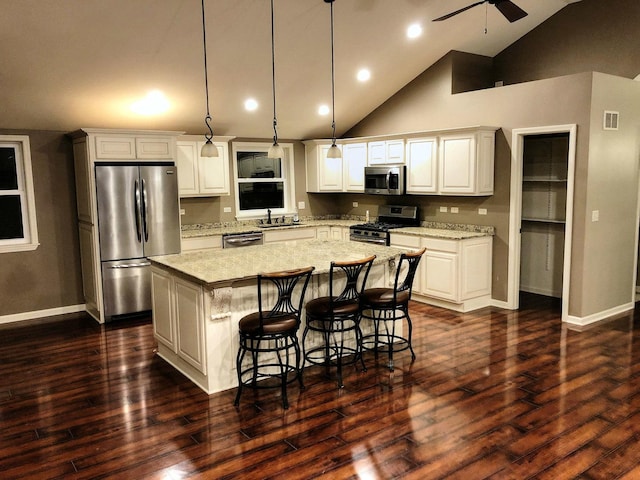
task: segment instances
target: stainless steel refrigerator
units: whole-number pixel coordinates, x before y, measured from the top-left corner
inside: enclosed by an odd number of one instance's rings
[[[180,236],[177,170],[173,164],[96,164],[95,169],[99,234],[103,289],[104,313],[107,321],[116,316],[151,310],[151,290],[150,263],[146,257],[180,252]]]

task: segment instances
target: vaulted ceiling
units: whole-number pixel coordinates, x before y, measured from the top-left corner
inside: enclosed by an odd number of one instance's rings
[[[131,128],[177,130],[195,134],[204,133],[205,100],[201,0],[4,0],[0,20],[0,47],[2,63],[0,70],[0,128],[72,131],[81,127]],[[360,120],[452,49],[492,57],[574,0],[513,0],[530,15],[511,24],[494,6],[486,2],[443,22],[431,22],[435,18],[475,2],[466,0],[334,0],[335,75],[335,112],[338,136]],[[269,139],[272,134],[271,29],[269,0],[205,0],[211,112],[215,134]],[[319,104],[331,104],[330,5],[322,0],[275,0],[275,54],[278,130],[282,139],[316,138],[330,136],[331,117],[317,114]],[[130,107],[133,102],[155,89],[162,91],[170,107],[165,113],[153,116],[135,114]],[[414,23],[422,24],[423,35],[411,40],[406,37],[406,27]],[[355,79],[357,70],[367,67],[372,75],[364,84]],[[242,104],[249,96],[258,102],[258,109],[248,113]]]

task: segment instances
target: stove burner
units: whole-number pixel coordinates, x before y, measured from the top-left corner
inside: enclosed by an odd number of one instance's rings
[[[355,225],[351,228],[372,231],[381,231],[385,232],[391,229],[404,227],[406,225],[381,222],[371,222],[367,223]]]

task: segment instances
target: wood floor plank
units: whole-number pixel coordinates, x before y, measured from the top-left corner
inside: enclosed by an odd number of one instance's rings
[[[153,353],[156,346],[149,317],[100,326],[82,313],[0,326],[0,470],[2,479],[92,479],[241,478],[296,479],[329,478],[333,480],[362,478],[453,479],[640,479],[640,342],[640,317],[635,312],[579,332],[567,329],[560,320],[560,302],[544,297],[523,293],[518,311],[486,308],[464,314],[411,302],[416,361],[404,351],[396,356],[394,373],[369,352],[365,355],[366,373],[353,366],[345,369],[343,390],[336,387],[335,374],[317,366],[305,370],[306,390],[290,387],[290,409],[283,411],[278,392],[270,391],[243,394],[239,408],[233,407],[234,389],[208,396]]]

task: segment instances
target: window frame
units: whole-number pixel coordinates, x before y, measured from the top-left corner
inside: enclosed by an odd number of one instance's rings
[[[18,178],[18,190],[0,190],[0,195],[19,195],[22,213],[23,233],[22,238],[6,239],[0,239],[0,253],[31,251],[37,249],[39,245],[37,226],[36,210],[29,136],[23,135],[0,135],[0,147],[14,147],[16,162],[16,171]]]
[[[281,177],[268,180],[275,181],[282,181],[284,190],[283,198],[285,207],[270,209],[273,216],[291,215],[295,213],[295,194],[294,147],[292,143],[279,143],[285,153],[284,158],[281,158]],[[266,209],[240,210],[240,191],[239,184],[245,182],[239,182],[238,173],[238,158],[236,154],[246,152],[262,152],[267,153],[271,145],[270,143],[258,142],[232,142],[232,152],[233,172],[236,218],[238,220],[248,220],[265,218],[266,213]]]

